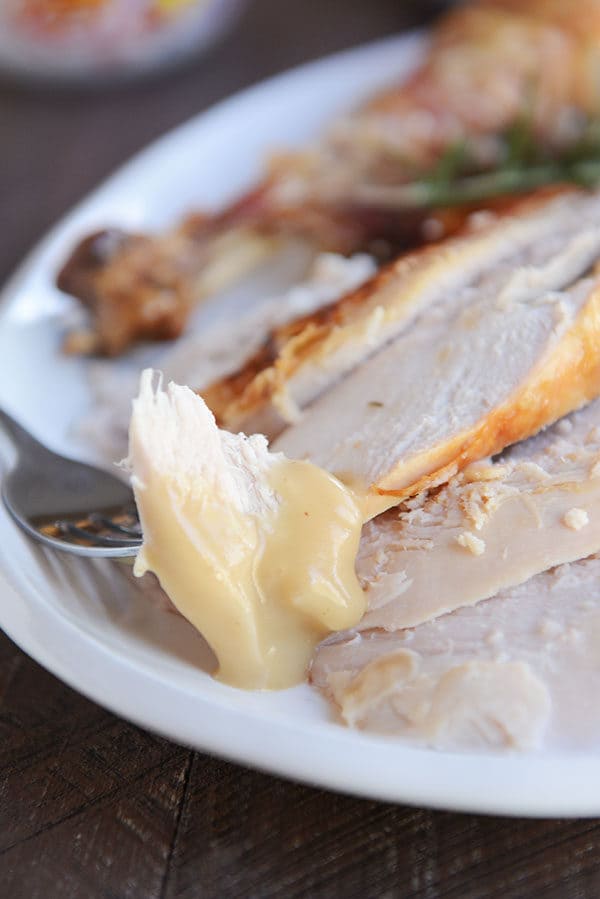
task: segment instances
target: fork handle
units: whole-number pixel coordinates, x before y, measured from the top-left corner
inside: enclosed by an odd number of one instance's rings
[[[0,407],[0,428],[8,435],[19,450],[23,452],[41,450],[45,449],[35,438]]]

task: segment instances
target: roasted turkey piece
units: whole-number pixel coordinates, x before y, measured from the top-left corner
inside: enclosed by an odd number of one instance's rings
[[[577,261],[580,250],[590,238],[592,257],[583,256],[581,274],[597,251],[593,246],[600,223],[600,193],[551,188],[530,197],[515,199],[501,211],[474,214],[460,234],[405,254],[380,270],[370,281],[334,303],[274,330],[255,354],[240,369],[202,388],[202,395],[222,426],[230,430],[267,434],[272,440],[291,425],[297,438],[303,427],[311,431],[315,409],[324,402],[328,393],[341,390],[347,378],[360,373],[380,351],[395,352],[389,345],[409,333],[422,334],[427,325],[427,317],[447,316],[448,330],[454,304],[470,301],[476,293],[487,292],[492,309],[495,294],[501,294],[503,281],[511,276],[536,288],[533,272],[546,259],[553,279],[559,273],[563,251]],[[371,425],[375,419],[380,390],[371,388]],[[560,279],[549,287],[560,287]],[[381,415],[389,417],[389,407]],[[509,328],[508,314],[503,323]],[[398,383],[398,375],[390,383]]]
[[[57,277],[60,288],[80,299],[91,310],[92,324],[88,332],[71,335],[66,344],[71,351],[118,354],[138,339],[170,339],[180,334],[196,300],[240,276],[270,247],[273,236],[301,235],[317,247],[346,253],[365,248],[384,254],[422,242],[424,234],[452,231],[462,217],[444,213],[432,231],[427,212],[394,208],[386,189],[412,180],[443,161],[449,149],[467,144],[470,171],[487,171],[501,164],[506,154],[506,130],[526,119],[529,136],[551,156],[579,142],[599,106],[600,96],[596,74],[600,57],[600,0],[580,0],[575,4],[557,0],[479,0],[450,12],[435,29],[424,61],[404,84],[388,89],[351,115],[335,123],[315,146],[273,159],[261,183],[232,206],[213,216],[193,216],[169,233],[155,236],[107,232],[83,242]]]

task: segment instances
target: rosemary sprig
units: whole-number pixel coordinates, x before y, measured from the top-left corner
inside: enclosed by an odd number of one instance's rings
[[[393,209],[412,209],[464,205],[509,194],[523,193],[554,183],[573,183],[586,187],[600,186],[600,157],[570,163],[550,162],[524,167],[503,167],[491,172],[460,177],[453,181],[443,182],[427,179],[394,186],[370,185],[356,185],[353,196],[359,203]]]
[[[532,125],[527,119],[518,119],[499,139],[499,165],[491,171],[479,172],[465,141],[449,146],[433,170],[405,183],[395,185],[357,184],[352,194],[360,204],[392,209],[420,209],[471,204],[508,194],[524,193],[553,183],[572,183],[588,188],[600,185],[600,121],[589,121],[577,142],[554,159],[536,140]]]

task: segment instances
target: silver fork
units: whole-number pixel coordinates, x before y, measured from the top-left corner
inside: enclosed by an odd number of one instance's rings
[[[0,408],[0,427],[10,438],[17,451],[17,461],[4,479],[2,486],[2,499],[15,522],[32,537],[50,547],[83,556],[98,557],[116,557],[135,556],[143,541],[132,490],[116,477],[96,467],[67,458],[51,451],[40,443],[4,411]]]

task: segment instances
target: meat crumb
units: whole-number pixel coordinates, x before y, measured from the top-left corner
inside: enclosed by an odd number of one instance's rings
[[[577,531],[581,529],[589,523],[589,517],[587,512],[583,509],[575,507],[566,512],[563,520],[565,525],[570,528]]]
[[[506,476],[510,470],[508,465],[498,463],[492,464],[488,461],[471,463],[462,473],[462,477],[465,483],[472,483],[476,482],[498,480]]]
[[[474,555],[478,556],[484,553],[486,545],[484,540],[469,532],[464,532],[456,537],[456,542],[463,547],[468,550]]]
[[[556,428],[559,434],[564,435],[569,435],[573,429],[573,425],[571,421],[567,418],[563,418],[557,423]]]

